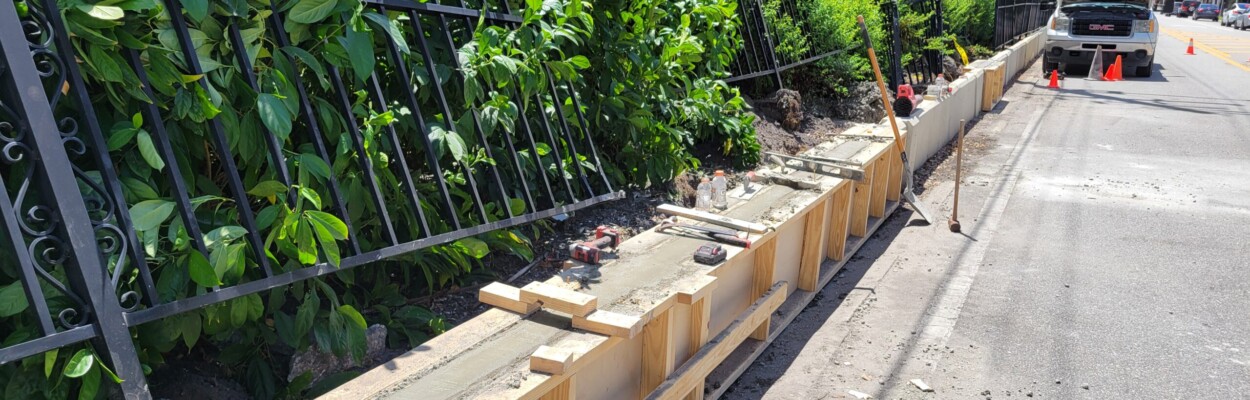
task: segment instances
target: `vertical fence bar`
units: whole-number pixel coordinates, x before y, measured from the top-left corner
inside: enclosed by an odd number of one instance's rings
[[[396,74],[404,88],[404,99],[415,121],[419,138],[425,149],[426,161],[434,177],[436,187],[440,194],[444,217],[450,220],[454,230],[461,229],[459,218],[455,206],[452,201],[442,169],[438,162],[437,156],[429,136],[429,132],[421,109],[414,93],[415,89],[409,77],[408,63],[399,49],[394,39],[385,34],[389,55],[393,60]],[[385,15],[387,11],[384,6],[378,9]]]
[[[571,160],[580,179],[583,186],[588,194],[587,198],[594,197],[595,192],[588,179],[583,167],[577,157],[578,151],[566,118],[563,109],[563,102],[560,98],[552,73],[548,67],[544,66],[544,71],[547,75],[547,79],[553,102],[553,109],[560,123],[560,128],[564,136],[569,152]]]
[[[378,183],[373,167],[373,163],[366,150],[358,124],[358,120],[353,113],[352,104],[348,96],[348,91],[341,78],[341,72],[337,67],[331,66],[327,71],[333,88],[332,93],[346,125],[348,135],[354,150],[357,154],[358,166],[361,170],[365,186],[372,196],[373,203],[382,225],[384,237],[392,245],[399,243],[387,207],[386,201],[381,192]]]
[[[234,198],[240,221],[248,231],[246,237],[255,262],[261,267],[266,277],[273,275],[265,249],[255,222],[255,216],[252,210],[233,155],[220,120],[217,116],[209,120],[210,132],[227,177],[227,184]],[[203,74],[203,69],[190,37],[188,26],[182,14],[181,6],[179,0],[164,0],[173,29],[178,39],[182,54],[190,73],[194,75]],[[202,89],[207,90],[206,76],[196,80]]]
[[[456,53],[457,49],[451,35],[450,28],[444,15],[438,14],[436,18],[439,27],[443,34],[445,43],[452,54],[449,58],[455,74],[463,80],[465,79]],[[504,209],[509,218],[516,216],[510,208],[510,195],[504,185],[502,177],[497,166],[492,163],[486,167],[495,184],[495,188],[498,192],[499,208]],[[488,158],[495,160],[494,152],[491,150],[489,141],[481,127],[480,119],[472,104],[466,104],[466,108],[471,120],[474,131]]]
[[[260,91],[256,75],[245,44],[242,39],[238,24],[243,19],[236,17],[231,19],[228,28],[228,38],[234,50],[239,69],[244,80],[258,96]],[[287,203],[293,203],[295,198],[295,192],[292,186],[293,182],[282,151],[282,144],[278,140],[277,136],[270,132],[268,128],[262,124],[260,132],[264,139],[266,149],[269,153],[271,164],[275,169],[281,183],[287,187]]]
[[[414,30],[414,35],[417,39],[420,48],[427,73],[433,83],[436,101],[444,118],[445,128],[449,131],[454,131],[454,118],[451,113],[442,85],[438,80],[438,76],[432,54],[426,38],[421,16],[416,11],[408,11],[411,26]],[[465,176],[482,223],[489,222],[490,220],[485,210],[485,205],[482,201],[472,167],[464,166]]]
[[[409,207],[413,209],[420,225],[421,231],[426,237],[434,235],[430,228],[421,205],[421,197],[416,189],[400,140],[392,124],[388,124],[382,128],[386,131],[385,137],[391,146],[394,153],[393,167],[399,170]],[[365,84],[368,91],[382,113],[390,111],[382,93],[382,89],[377,77],[377,73],[373,72]]]
[[[114,289],[109,282],[89,215],[43,84],[32,57],[31,49],[14,5],[0,6],[0,54],[8,67],[10,82],[4,82],[9,88],[9,98],[17,100],[11,109],[28,133],[25,139],[37,156],[36,174],[45,179],[37,179],[40,196],[48,200],[46,205],[59,221],[53,233],[58,239],[66,256],[65,273],[75,291],[88,299],[82,318],[94,318],[97,354],[106,359],[123,381],[120,385],[127,398],[150,398],[150,393],[129,330],[121,318],[115,318],[124,312]]]
[[[316,117],[315,111],[302,79],[298,74],[288,77],[296,89],[299,99],[300,113],[308,130],[309,138],[318,157],[328,165],[333,165],[329,150],[325,147],[325,142]],[[347,227],[349,245],[353,255],[361,253],[361,248],[337,178],[331,173],[326,181],[340,218]],[[272,11],[268,20],[270,27],[274,34],[278,47],[283,48],[291,45],[285,30],[279,9],[275,6],[270,10]],[[297,65],[294,57],[281,50],[292,65]]]

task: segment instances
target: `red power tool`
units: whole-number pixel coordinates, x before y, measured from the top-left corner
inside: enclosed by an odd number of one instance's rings
[[[622,237],[617,230],[603,226],[598,226],[595,232],[595,240],[570,245],[569,249],[572,259],[583,262],[593,264],[598,264],[601,256],[602,250],[609,247],[614,248],[618,247],[622,241]]]

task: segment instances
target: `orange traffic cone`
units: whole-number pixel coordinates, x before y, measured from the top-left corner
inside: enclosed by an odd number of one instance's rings
[[[1057,70],[1051,70],[1050,80],[1049,83],[1048,88],[1056,89],[1060,89],[1059,82],[1059,76]]]
[[[1186,53],[1186,55],[1195,55],[1194,48],[1194,42],[1192,38],[1191,37]]]
[[[1104,81],[1115,81],[1116,65],[1113,61],[1109,66],[1104,75],[1103,78]]]
[[[1113,80],[1118,81],[1123,81],[1122,67],[1123,69],[1122,62],[1122,56],[1117,55],[1114,66],[1114,71]]]

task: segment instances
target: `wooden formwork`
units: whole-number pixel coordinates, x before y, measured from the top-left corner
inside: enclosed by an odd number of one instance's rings
[[[519,288],[496,283],[483,289],[479,299],[496,307],[330,393],[327,398],[357,399],[362,398],[638,399],[717,398],[728,387],[831,278],[898,205],[904,171],[888,131],[860,129],[809,150],[808,154],[845,160],[848,166],[864,170],[865,179],[860,182],[802,172],[789,173],[791,177],[816,183],[817,190],[800,190],[780,185],[765,185],[748,200],[733,203],[726,216],[768,224],[773,230],[749,236],[753,243],[750,249],[727,246],[727,260],[713,267],[694,263],[689,256],[702,240],[648,230],[629,239],[601,266],[578,265],[549,280]]]
[[[982,95],[981,110],[987,112],[991,111],[1003,96],[1005,87],[1006,69],[1008,63],[1000,61],[985,66],[985,81],[984,90]]]

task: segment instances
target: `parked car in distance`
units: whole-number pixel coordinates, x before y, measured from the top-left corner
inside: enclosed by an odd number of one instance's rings
[[[1220,21],[1222,25],[1233,27],[1237,29],[1245,29],[1250,26],[1250,3],[1235,3],[1230,6],[1228,10],[1225,10]]]
[[[1173,2],[1173,6],[1169,9],[1165,9],[1165,14],[1169,16],[1177,16],[1184,3],[1179,1],[1177,2]]]
[[[1176,12],[1176,16],[1186,18],[1191,17],[1193,13],[1201,3],[1198,1],[1190,0],[1182,1]]]
[[[1192,20],[1209,19],[1216,22],[1220,17],[1220,10],[1217,5],[1211,4],[1201,4],[1193,11]]]

